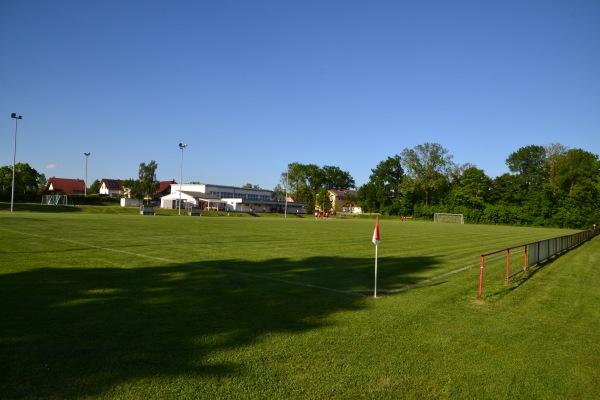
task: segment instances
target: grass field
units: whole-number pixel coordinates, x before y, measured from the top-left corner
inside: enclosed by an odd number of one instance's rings
[[[483,299],[477,299],[480,254],[504,247],[572,233],[566,230],[447,224],[380,220],[378,299],[373,298],[374,246],[371,242],[374,220],[316,220],[312,218],[250,216],[194,217],[168,215],[146,216],[98,207],[63,213],[28,211],[23,207],[19,213],[0,212],[0,398],[211,399],[337,398],[410,399],[435,398],[478,399],[530,398],[535,399],[600,399],[600,275],[596,269],[600,259],[600,239],[594,239],[540,267],[518,276],[508,288],[503,281],[503,259],[489,265]]]

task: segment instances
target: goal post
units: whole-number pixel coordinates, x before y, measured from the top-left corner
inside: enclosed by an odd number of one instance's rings
[[[41,204],[48,205],[57,205],[74,206],[74,204],[71,198],[67,195],[44,195],[42,198]]]
[[[457,223],[464,224],[464,215],[462,214],[440,213],[435,213],[434,216],[434,222],[437,223]]]

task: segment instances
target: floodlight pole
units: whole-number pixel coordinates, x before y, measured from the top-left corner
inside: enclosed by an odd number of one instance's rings
[[[15,113],[11,113],[11,118],[15,119],[14,145],[13,162],[12,178],[11,195],[11,207],[10,211],[13,212],[14,202],[14,197],[15,179],[16,157],[17,134],[17,121],[23,117]]]
[[[182,193],[182,182],[183,180],[182,176],[183,158],[183,151],[187,146],[187,144],[179,143],[179,148],[181,149],[181,153],[180,172],[180,192],[178,208],[179,210],[179,215],[181,215],[181,211]]]
[[[85,197],[87,197],[87,185],[88,167],[88,157],[89,157],[91,153],[87,152],[83,154],[86,156],[86,161],[85,178],[85,185],[84,189]]]
[[[284,218],[287,218],[287,207],[288,199],[287,201],[288,195],[287,197],[287,192],[289,181],[289,166],[288,164],[288,168],[286,171],[286,175],[285,194],[285,205],[284,214]]]

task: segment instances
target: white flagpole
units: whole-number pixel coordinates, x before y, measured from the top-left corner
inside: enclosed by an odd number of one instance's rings
[[[377,216],[376,218],[376,222],[372,241],[375,245],[375,267],[374,288],[374,298],[377,298],[377,274],[378,252],[378,246],[380,241],[379,230],[379,221]]]
[[[374,298],[377,298],[377,269],[378,251],[378,246],[376,243],[375,248],[375,265],[374,284]]]

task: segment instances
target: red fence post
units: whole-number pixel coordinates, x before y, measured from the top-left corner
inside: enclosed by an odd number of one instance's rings
[[[529,245],[536,245],[533,264],[538,264],[551,258],[563,251],[578,245],[592,237],[600,234],[600,229],[595,226],[593,230],[584,231],[562,237],[547,239],[539,241],[520,245],[498,250],[481,255],[480,270],[480,277],[478,297],[482,296],[485,257],[506,251],[506,271],[505,284],[509,285],[511,276],[510,271],[510,249],[524,247],[524,252],[523,271],[517,271],[514,275],[525,271],[529,266]],[[546,244],[543,249],[542,244]]]
[[[506,259],[506,275],[505,284],[507,285],[509,284],[510,270],[510,248],[507,248]]]
[[[481,297],[482,295],[483,280],[484,274],[484,269],[485,257],[483,256],[481,256],[480,267],[480,273],[479,286],[478,297]]]

